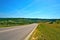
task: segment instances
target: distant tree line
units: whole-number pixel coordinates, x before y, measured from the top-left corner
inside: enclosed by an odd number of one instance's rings
[[[38,19],[26,18],[0,18],[0,27],[2,24],[2,26],[6,25],[5,26],[18,25],[29,24],[33,23],[37,23],[44,22],[42,23],[46,22],[50,22],[52,24],[54,22],[58,23],[59,24],[60,23],[60,19]]]

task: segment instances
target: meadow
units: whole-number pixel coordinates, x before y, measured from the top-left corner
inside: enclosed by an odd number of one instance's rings
[[[60,40],[60,20],[53,22],[49,22],[41,23],[43,22],[39,23],[39,25],[38,26],[31,36],[29,40]]]
[[[17,26],[22,25],[29,24],[36,23],[40,20],[39,19],[35,19],[27,18],[0,18],[0,28],[7,27]]]

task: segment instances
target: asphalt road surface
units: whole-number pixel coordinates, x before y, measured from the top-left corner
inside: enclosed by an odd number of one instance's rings
[[[0,40],[24,40],[31,31],[36,27],[37,27],[38,24],[34,23],[34,24],[25,25],[21,26],[18,26],[10,28],[0,28]]]

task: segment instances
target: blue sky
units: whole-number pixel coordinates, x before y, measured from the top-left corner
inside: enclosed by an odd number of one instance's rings
[[[0,18],[12,18],[10,17],[17,18],[45,18],[48,19],[46,18],[50,19],[54,18],[54,19],[58,18],[56,19],[60,19],[60,0],[0,0]]]

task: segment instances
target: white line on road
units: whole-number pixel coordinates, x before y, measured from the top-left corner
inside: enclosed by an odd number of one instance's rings
[[[14,30],[19,29],[21,28],[12,28],[14,29],[10,29],[1,31],[0,32],[5,32]]]

